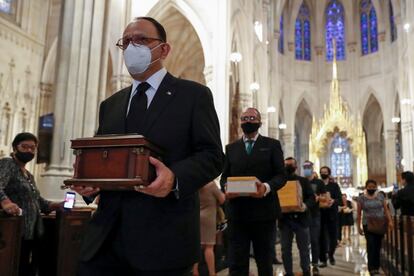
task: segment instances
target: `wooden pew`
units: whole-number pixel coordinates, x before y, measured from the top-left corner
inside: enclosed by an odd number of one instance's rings
[[[17,276],[18,274],[19,263],[21,243],[21,239],[23,228],[23,221],[22,217],[16,217],[7,215],[3,210],[0,210],[0,275],[4,275]]]

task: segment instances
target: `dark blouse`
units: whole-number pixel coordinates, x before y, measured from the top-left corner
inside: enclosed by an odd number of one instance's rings
[[[15,203],[22,209],[22,213],[24,224],[23,239],[31,239],[42,234],[43,230],[40,213],[46,213],[50,212],[49,207],[50,202],[41,197],[40,193],[35,184],[33,175],[28,172],[29,176],[27,179],[13,158],[7,157],[0,160],[0,201],[8,198],[14,203]]]

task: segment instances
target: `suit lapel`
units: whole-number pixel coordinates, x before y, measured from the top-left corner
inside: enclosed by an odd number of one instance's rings
[[[175,89],[174,84],[176,80],[171,74],[167,73],[156,92],[154,97],[147,111],[145,116],[145,120],[143,129],[145,134],[149,132],[150,129],[153,125],[162,112],[171,101],[174,97],[176,93]]]
[[[122,133],[125,131],[126,123],[126,117],[127,109],[131,92],[132,88],[132,84],[131,86],[125,88],[121,91],[121,95],[118,100],[119,102],[118,106],[120,107],[114,116],[115,117],[110,119],[114,122],[116,122],[114,126],[118,129],[116,133]]]
[[[244,164],[242,171],[246,171],[248,163],[249,163],[249,155],[247,153],[245,144],[243,140],[243,138],[242,138],[238,140],[237,145],[237,152],[241,153],[240,154],[240,160],[244,160],[246,161],[242,163]]]

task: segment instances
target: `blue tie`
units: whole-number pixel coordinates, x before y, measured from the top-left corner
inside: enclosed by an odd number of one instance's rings
[[[250,155],[252,151],[254,142],[254,140],[247,140],[246,143],[246,151],[248,155]]]

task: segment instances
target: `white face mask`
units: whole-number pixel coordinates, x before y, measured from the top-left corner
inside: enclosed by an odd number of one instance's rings
[[[147,46],[143,45],[133,45],[131,42],[124,51],[124,56],[125,64],[128,70],[131,75],[140,74],[146,71],[151,64],[159,60],[160,58],[157,59],[152,62],[151,61],[152,56],[151,51],[163,44],[160,44],[151,49]]]

